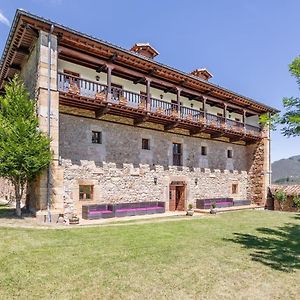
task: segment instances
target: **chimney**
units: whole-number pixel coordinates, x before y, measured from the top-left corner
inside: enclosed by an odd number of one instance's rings
[[[196,77],[203,79],[207,81],[214,76],[205,68],[200,68],[202,69],[197,69],[191,72],[190,74]]]
[[[152,59],[156,56],[159,55],[159,52],[148,43],[137,43],[129,50],[131,51]]]

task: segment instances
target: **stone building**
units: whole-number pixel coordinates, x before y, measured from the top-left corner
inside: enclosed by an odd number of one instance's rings
[[[36,102],[40,129],[51,136],[51,145],[54,157],[49,174],[45,172],[29,189],[31,210],[42,213],[51,208],[52,213],[81,214],[82,203],[109,203],[151,201],[164,201],[167,210],[184,210],[189,203],[195,204],[196,199],[230,197],[236,200],[250,200],[255,203],[264,205],[269,181],[269,136],[267,130],[260,127],[258,122],[260,114],[273,113],[277,110],[210,82],[212,74],[205,69],[199,69],[186,73],[160,63],[155,58],[159,53],[148,43],[137,43],[131,49],[127,50],[23,11],[17,10],[2,58],[0,68],[0,86],[2,90],[5,83],[17,72],[21,75],[32,97]]]

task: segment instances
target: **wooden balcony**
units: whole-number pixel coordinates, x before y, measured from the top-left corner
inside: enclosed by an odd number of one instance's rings
[[[247,143],[252,143],[262,138],[261,128],[239,122],[199,110],[172,103],[144,95],[139,94],[112,86],[109,93],[108,86],[92,81],[72,76],[68,74],[58,73],[58,88],[60,95],[60,104],[91,110],[95,111],[96,118],[100,118],[106,114],[117,115],[134,119],[134,124],[137,126],[147,121],[164,125],[165,131],[177,128],[181,128],[189,130],[191,135],[203,132],[211,134],[211,138],[228,137],[231,142],[244,141]]]

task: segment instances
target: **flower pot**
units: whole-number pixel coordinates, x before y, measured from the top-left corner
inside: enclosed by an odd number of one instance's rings
[[[210,214],[216,214],[217,212],[217,208],[211,208],[210,210]]]
[[[189,216],[193,216],[194,212],[193,210],[187,210],[186,215]]]

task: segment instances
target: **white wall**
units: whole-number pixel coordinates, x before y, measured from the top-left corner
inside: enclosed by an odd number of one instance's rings
[[[101,84],[107,84],[107,76],[105,72],[98,73],[94,70],[89,68],[72,63],[59,59],[58,62],[58,71],[61,72],[67,70],[79,73],[81,77],[92,81],[96,81],[96,75],[100,78],[98,82]],[[146,92],[146,86],[143,84],[135,84],[131,81],[112,75],[112,83],[122,85],[123,89],[134,92],[139,94],[141,91]],[[164,93],[164,91],[156,88],[151,87],[150,92],[152,97],[157,99],[161,99],[162,94],[162,101],[172,102],[170,101],[178,99],[175,93]],[[191,104],[193,104],[193,109],[203,110],[203,103],[199,101],[189,99],[181,96],[180,100],[183,105],[191,109]],[[218,113],[223,115],[223,110],[224,109],[208,105],[207,106],[207,112],[216,115]],[[241,123],[243,120],[243,115],[233,112],[227,112],[226,117],[233,120],[236,118],[240,119]],[[246,118],[246,123],[251,125],[258,126],[258,116],[255,116]]]

